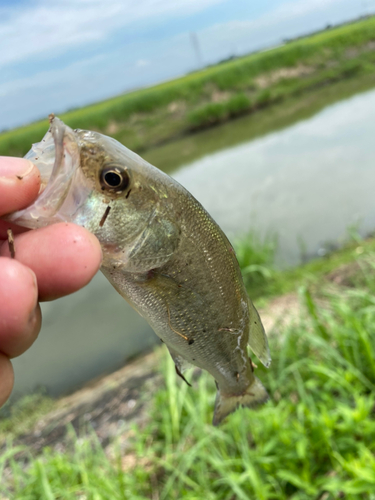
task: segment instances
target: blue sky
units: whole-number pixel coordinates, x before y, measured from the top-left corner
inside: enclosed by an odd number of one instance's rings
[[[233,54],[240,55],[257,49],[279,44],[286,37],[291,37],[324,27],[329,23],[338,23],[375,10],[375,0],[143,0],[64,0],[57,2],[50,0],[0,0],[0,130],[14,127],[48,115],[104,99],[133,88],[144,86],[180,75],[197,68],[199,64],[191,42],[191,32],[197,33],[203,65],[216,62]]]

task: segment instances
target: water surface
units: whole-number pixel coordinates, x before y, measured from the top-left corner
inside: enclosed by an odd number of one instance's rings
[[[235,237],[253,229],[260,234],[276,234],[279,242],[278,262],[283,265],[293,265],[300,262],[301,252],[310,257],[324,252],[324,248],[346,239],[348,226],[356,226],[361,234],[366,234],[375,230],[375,91],[370,91],[329,107],[311,118],[283,130],[249,142],[208,155],[182,168],[173,175],[182,184],[201,202],[229,236]]]

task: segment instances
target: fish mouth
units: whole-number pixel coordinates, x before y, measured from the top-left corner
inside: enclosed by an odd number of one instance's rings
[[[87,189],[85,189],[84,175],[79,167],[80,157],[80,149],[75,132],[54,115],[50,115],[50,128],[40,143],[32,144],[32,148],[24,157],[37,166],[41,176],[41,187],[39,195],[35,202],[27,208],[8,215],[7,220],[24,227],[35,228],[46,226],[56,222],[71,222],[78,207],[84,202],[88,195]]]

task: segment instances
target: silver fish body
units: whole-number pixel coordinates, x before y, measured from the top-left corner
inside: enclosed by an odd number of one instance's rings
[[[27,157],[39,167],[45,188],[35,204],[22,211],[12,214],[9,219],[26,227],[39,227],[59,221],[73,222],[84,227],[97,236],[103,248],[102,271],[115,288],[148,322],[169,350],[180,375],[189,363],[206,370],[214,377],[218,388],[213,422],[215,426],[239,406],[254,406],[267,400],[267,393],[253,373],[252,364],[247,351],[248,344],[264,365],[269,366],[270,360],[267,340],[259,315],[247,295],[233,248],[220,228],[195,198],[177,182],[114,140],[95,132],[72,130],[57,119],[53,117],[50,130],[41,143],[34,145]]]

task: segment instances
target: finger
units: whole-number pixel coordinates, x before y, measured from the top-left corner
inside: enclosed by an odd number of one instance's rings
[[[20,158],[4,157],[0,157],[0,216],[10,213],[16,210],[23,209],[32,203],[39,193],[40,185],[40,174],[38,169],[28,160]]]
[[[0,352],[10,357],[18,356],[30,347],[36,338],[41,326],[41,318],[39,306],[37,305],[38,293],[35,274],[29,269],[22,264],[14,260],[7,258],[0,258]]]
[[[86,285],[93,277],[99,269],[101,262],[101,247],[96,237],[83,228],[74,224],[61,223],[20,234],[15,237],[15,245],[16,259],[34,271],[37,279],[40,300],[51,300],[74,292]],[[9,257],[9,250],[7,242],[3,242],[0,248],[0,255]]]
[[[12,365],[8,357],[0,353],[0,407],[6,402],[10,395],[14,384],[14,374]]]

